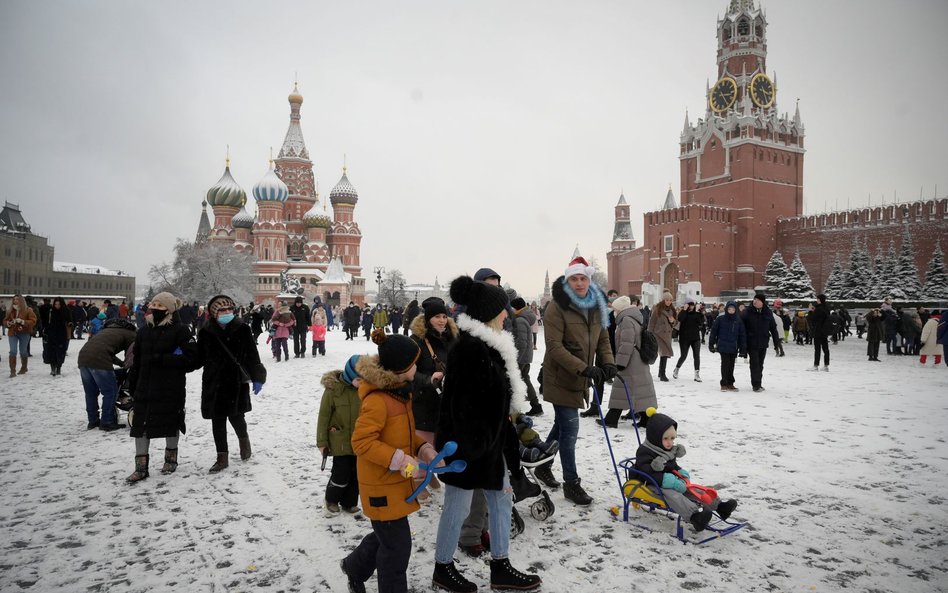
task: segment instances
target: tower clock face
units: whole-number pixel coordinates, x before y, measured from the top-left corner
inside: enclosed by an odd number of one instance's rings
[[[712,89],[709,98],[709,105],[712,110],[719,113],[724,111],[734,104],[737,94],[737,85],[735,79],[726,77],[719,80]]]
[[[753,102],[759,107],[764,108],[768,108],[774,104],[776,90],[773,83],[765,73],[758,73],[752,79],[750,85],[750,91]]]

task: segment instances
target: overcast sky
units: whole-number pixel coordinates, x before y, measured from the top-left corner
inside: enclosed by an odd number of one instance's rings
[[[205,191],[219,179],[229,143],[234,177],[248,193],[265,173],[270,146],[278,152],[288,125],[288,95],[297,77],[303,97],[302,128],[323,197],[339,179],[345,152],[351,181],[361,195],[355,214],[363,233],[362,265],[368,279],[374,266],[401,269],[410,282],[432,282],[489,265],[527,296],[540,293],[545,271],[560,275],[576,245],[604,267],[613,227],[613,208],[622,190],[631,204],[634,238],[643,239],[642,213],[661,207],[669,182],[679,196],[678,140],[687,108],[693,121],[705,115],[705,83],[715,78],[716,22],[729,0],[572,2],[416,1],[394,2],[128,2],[0,0],[0,199],[18,203],[34,231],[51,238],[57,260],[98,264],[131,272],[144,284],[150,264],[170,259],[175,237],[194,238]],[[806,130],[804,197],[806,212],[888,202],[948,193],[945,59],[948,54],[948,3],[943,0],[772,0],[764,4],[768,20],[768,71],[777,78],[779,110],[792,113],[798,97]]]

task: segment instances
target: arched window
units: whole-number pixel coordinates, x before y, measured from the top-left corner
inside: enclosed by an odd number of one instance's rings
[[[741,19],[738,23],[737,27],[737,31],[739,36],[745,36],[749,35],[750,30],[750,26],[749,22],[745,19]]]

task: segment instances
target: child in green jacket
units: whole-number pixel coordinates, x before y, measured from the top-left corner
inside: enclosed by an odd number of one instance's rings
[[[318,414],[317,427],[317,445],[324,459],[328,454],[333,456],[332,469],[325,499],[325,506],[330,513],[340,513],[340,508],[350,514],[358,512],[359,489],[356,466],[356,456],[352,448],[351,439],[354,426],[360,410],[360,401],[358,390],[361,379],[354,368],[360,355],[353,355],[347,362],[344,369],[331,371],[323,376],[321,382],[325,389]]]

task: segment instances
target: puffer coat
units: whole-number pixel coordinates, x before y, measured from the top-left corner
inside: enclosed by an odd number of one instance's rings
[[[629,307],[616,314],[616,364],[619,368],[618,377],[613,383],[609,403],[609,409],[628,409],[628,402],[623,381],[627,384],[632,396],[633,404],[636,412],[643,412],[649,407],[657,407],[657,398],[650,367],[641,358],[640,352],[643,318],[641,310],[636,307]]]
[[[267,375],[266,369],[261,362],[250,328],[239,319],[235,319],[222,328],[215,319],[209,322],[198,332],[196,366],[203,367],[201,401],[202,418],[207,419],[237,415],[251,411],[250,385],[238,366],[238,362],[253,382],[265,383]]]
[[[324,374],[320,382],[325,389],[322,396],[317,421],[317,434],[316,443],[318,448],[328,448],[330,455],[334,456],[355,455],[352,445],[352,436],[359,413],[361,401],[357,389],[341,379],[342,370],[334,370]]]

